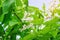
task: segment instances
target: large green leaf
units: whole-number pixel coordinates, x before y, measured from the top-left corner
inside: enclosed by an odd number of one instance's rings
[[[15,1],[16,0],[5,0],[2,6],[3,10],[3,14],[7,14],[8,13],[10,9],[9,9],[11,6]]]

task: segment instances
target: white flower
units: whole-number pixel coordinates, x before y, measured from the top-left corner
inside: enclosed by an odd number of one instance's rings
[[[57,12],[55,15],[56,16],[60,18],[60,14],[59,16]]]
[[[39,28],[40,29],[42,29],[46,26],[42,24]]]
[[[32,33],[33,31],[34,30],[29,31]]]
[[[34,19],[31,17],[29,17],[25,19],[25,20],[29,21]]]
[[[27,27],[27,28],[34,27],[33,24],[34,23],[30,23]]]
[[[33,15],[34,15],[35,12],[30,13]]]
[[[26,12],[28,11],[25,11],[24,15],[24,19],[26,17],[28,13]]]
[[[6,32],[7,27],[8,29],[8,24],[4,29]]]
[[[4,24],[2,24],[2,27],[4,27]]]
[[[16,35],[16,40],[18,40],[22,37],[20,35]]]

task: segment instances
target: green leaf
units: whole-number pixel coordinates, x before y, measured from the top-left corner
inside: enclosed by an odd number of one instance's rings
[[[4,30],[1,24],[0,25],[0,36],[4,35]]]
[[[18,7],[18,6],[22,7],[23,4],[22,4],[21,0],[16,0],[16,6]],[[18,8],[17,8],[17,9],[18,9]]]
[[[17,11],[16,12],[17,15],[20,19],[23,18],[24,14],[24,9],[21,9]]]
[[[53,28],[50,33],[54,38],[56,38],[58,31],[58,29],[53,30]]]
[[[15,1],[16,0],[5,0],[2,7],[3,9],[3,14],[7,14],[9,11],[9,9],[11,6]]]
[[[0,18],[0,22],[2,22],[4,18],[4,15],[1,15]]]
[[[43,18],[39,19],[37,18],[38,19],[34,19],[32,22],[33,24],[38,25],[42,24],[44,19]]]

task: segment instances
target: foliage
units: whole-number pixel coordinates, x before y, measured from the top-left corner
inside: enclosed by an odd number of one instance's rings
[[[60,15],[60,10],[59,7],[60,7],[60,4],[58,4],[58,7],[53,10],[52,14],[53,15],[51,19],[47,21],[45,20],[45,17],[46,16],[45,13],[47,13],[45,12],[45,4],[43,4],[43,10],[38,9],[39,8],[33,7],[33,6],[28,6],[28,0],[0,0],[0,36],[1,38],[0,38],[1,40],[60,40],[60,16],[55,16],[56,13],[59,15]],[[54,13],[54,15],[53,14]],[[18,37],[18,36],[20,36]],[[44,10],[44,11],[43,10]],[[29,18],[30,18],[30,19]],[[29,19],[29,20],[28,19]],[[17,38],[18,37],[18,38]],[[19,38],[20,37],[20,38]]]

